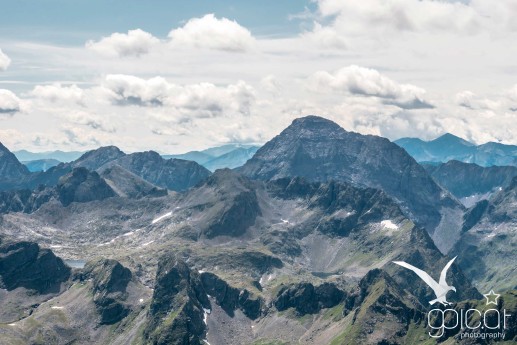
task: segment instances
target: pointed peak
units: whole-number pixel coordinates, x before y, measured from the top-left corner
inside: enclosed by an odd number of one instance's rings
[[[450,133],[446,133],[431,141],[435,143],[441,142],[439,143],[458,143],[467,146],[474,146],[476,145],[462,138]]]

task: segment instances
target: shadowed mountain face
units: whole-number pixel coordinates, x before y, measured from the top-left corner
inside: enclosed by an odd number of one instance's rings
[[[70,274],[70,269],[48,249],[41,249],[36,243],[30,242],[17,242],[0,236],[0,287],[9,291],[20,287],[40,293],[59,292],[61,284],[69,278]]]
[[[515,176],[517,176],[517,167],[508,166],[502,167],[497,166],[487,167],[482,167],[476,164],[459,162],[454,160],[438,165],[423,164],[424,167],[439,184],[459,199],[466,207],[470,207],[480,200],[487,199],[496,192],[503,188],[507,187]]]
[[[0,143],[0,179],[5,180],[12,180],[20,178],[25,176],[29,174],[29,170],[21,163],[17,159],[7,148]]]
[[[512,180],[509,186],[495,194],[490,200],[481,201],[466,214],[464,220],[463,235],[451,252],[458,256],[461,267],[478,285],[486,289],[495,286],[502,288],[517,288],[517,262],[515,252],[517,241],[515,234],[517,230],[517,177]]]
[[[476,145],[454,135],[448,133],[430,141],[426,141],[416,138],[402,138],[394,142],[405,149],[413,158],[419,162],[447,162],[451,160],[456,160],[468,163],[474,163],[483,166],[517,166],[517,146],[500,144],[500,143],[491,142],[477,146]]]
[[[336,180],[381,189],[400,203],[417,222],[433,233],[442,220],[443,209],[461,210],[461,206],[438,186],[422,167],[400,147],[381,137],[363,135],[346,131],[331,121],[315,116],[309,116],[294,121],[290,126],[260,149],[239,171],[251,178],[269,180],[292,176],[301,176],[313,181],[323,181]]]

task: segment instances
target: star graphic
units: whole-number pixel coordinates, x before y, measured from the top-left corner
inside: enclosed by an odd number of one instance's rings
[[[484,295],[487,300],[487,305],[492,304],[498,305],[497,304],[497,300],[500,296],[500,294],[496,294],[492,289],[489,293],[485,294]]]

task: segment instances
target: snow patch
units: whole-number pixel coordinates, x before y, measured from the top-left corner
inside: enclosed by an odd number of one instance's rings
[[[386,228],[390,229],[395,230],[399,228],[400,227],[391,221],[393,220],[383,220],[382,222],[381,220],[381,225],[385,227]]]
[[[148,245],[153,243],[155,241],[153,240],[150,241],[142,244],[142,247],[148,246]]]
[[[205,325],[207,325],[208,315],[211,314],[211,310],[209,309],[203,308],[204,313],[204,317],[203,322],[204,320]]]
[[[172,216],[172,212],[169,212],[165,214],[156,218],[152,221],[152,224],[155,224],[159,222],[164,219],[169,217]]]

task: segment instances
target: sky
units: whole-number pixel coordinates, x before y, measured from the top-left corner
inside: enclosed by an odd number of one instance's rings
[[[517,21],[517,2],[510,0],[433,1],[429,0],[284,0],[252,2],[221,0],[164,1],[100,0],[0,0],[0,141],[12,150],[86,150],[113,144],[127,152],[154,150],[163,153],[178,153],[231,143],[264,144],[298,117],[315,114],[331,119],[347,130],[383,136],[392,140],[409,136],[428,140],[449,132],[476,143],[493,141],[517,145]]]

